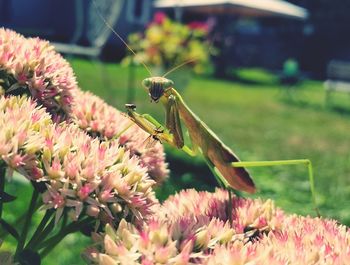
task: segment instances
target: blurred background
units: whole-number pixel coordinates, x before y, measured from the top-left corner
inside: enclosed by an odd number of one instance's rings
[[[292,0],[287,2],[298,6],[292,6],[284,1],[257,0],[245,1],[171,1],[133,0],[128,1],[118,0],[97,0],[103,15],[114,16],[114,18],[106,17],[112,21],[119,34],[126,40],[129,33],[141,30],[150,22],[155,12],[161,10],[182,22],[216,20],[216,35],[224,35],[225,42],[221,44],[229,47],[230,61],[229,66],[259,66],[271,69],[279,69],[286,58],[292,57],[296,59],[300,65],[301,69],[312,77],[322,78],[326,77],[327,64],[333,59],[349,60],[349,30],[350,18],[348,14],[350,3],[345,0]],[[2,26],[12,28],[25,35],[38,36],[53,41],[86,45],[93,45],[93,38],[101,26],[102,22],[95,13],[89,0],[73,0],[51,1],[33,0],[29,1],[21,0],[0,0],[0,22]],[[111,60],[122,58],[125,53],[125,47],[116,37],[111,37],[105,42],[101,58]],[[222,3],[223,9],[215,9],[212,4],[216,2]],[[276,4],[273,2],[284,2],[285,5]],[[200,8],[205,4],[209,8]]]
[[[12,29],[27,36],[37,36],[48,40],[65,56],[72,66],[82,89],[91,91],[122,111],[125,103],[135,102],[140,113],[149,113],[160,121],[165,120],[162,106],[149,102],[148,96],[141,87],[141,81],[150,75],[139,63],[143,62],[155,73],[163,73],[182,63],[194,58],[199,59],[173,72],[170,77],[175,80],[175,88],[179,90],[189,107],[244,161],[274,160],[308,158],[314,163],[317,201],[322,216],[336,219],[346,225],[350,224],[349,200],[350,194],[350,0],[233,0],[229,1],[111,0],[75,0],[48,1],[40,0],[0,0],[0,26]],[[278,206],[289,212],[315,216],[311,199],[307,168],[302,165],[249,169],[259,190],[253,197],[273,198]],[[166,146],[167,158],[171,172],[170,177],[157,194],[161,200],[181,188],[212,190],[217,183],[201,157],[193,159],[178,151]],[[60,264],[78,264],[76,256],[79,250],[67,253],[69,248],[79,246],[78,239],[67,237],[66,246],[59,246],[54,254],[48,257],[48,262],[61,252]],[[135,50],[136,56],[132,55],[123,42],[106,26],[106,21]]]

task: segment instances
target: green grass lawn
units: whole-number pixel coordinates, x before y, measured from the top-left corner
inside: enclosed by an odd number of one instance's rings
[[[348,208],[350,196],[350,99],[335,94],[333,107],[325,107],[324,102],[324,90],[321,82],[308,80],[297,86],[289,93],[278,84],[276,75],[258,69],[242,69],[234,73],[242,82],[216,80],[210,77],[194,77],[187,88],[182,91],[183,97],[192,110],[244,161],[274,160],[308,158],[313,162],[316,180],[317,199],[322,216],[336,219],[345,224],[350,225],[350,212]],[[301,165],[249,169],[258,187],[258,192],[253,197],[271,198],[287,212],[315,216],[310,194],[307,168]],[[72,58],[71,62],[77,76],[80,87],[84,90],[89,90],[103,98],[110,104],[122,110],[128,101],[128,85],[129,69],[116,64],[103,64]],[[213,189],[214,178],[200,157],[193,159],[167,146],[167,157],[172,171],[170,179],[156,194],[162,199],[182,188]],[[84,264],[79,256],[82,249],[89,241],[81,235],[74,235],[67,238],[44,260],[42,264]],[[164,110],[160,104],[151,103],[141,84],[142,79],[148,76],[144,68],[136,68],[132,86],[135,96],[134,102],[139,113],[149,113],[161,121],[164,119]],[[30,193],[23,186],[13,193]],[[25,207],[22,203],[15,212],[19,212]]]

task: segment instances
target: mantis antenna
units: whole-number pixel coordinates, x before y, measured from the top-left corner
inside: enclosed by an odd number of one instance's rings
[[[165,77],[172,72],[180,68],[185,65],[195,61],[198,59],[196,58],[191,58],[193,59],[189,59],[189,60],[182,63],[174,67],[163,75],[162,77]]]
[[[96,9],[98,15],[103,21],[108,28],[116,35],[129,50],[136,56],[136,54],[135,52],[124,40],[114,29],[103,16],[99,10],[99,9],[95,1],[96,0],[92,0],[93,3]],[[141,63],[143,65],[150,75],[151,76],[153,76],[152,72],[150,70],[147,66],[142,60]]]

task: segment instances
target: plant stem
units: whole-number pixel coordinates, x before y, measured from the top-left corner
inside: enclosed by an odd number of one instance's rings
[[[88,217],[79,221],[76,221],[71,223],[64,228],[57,234],[48,239],[40,244],[39,249],[45,247],[41,252],[40,254],[41,258],[43,258],[66,236],[71,233],[77,232],[78,231],[84,226],[94,221],[92,218]]]
[[[41,247],[42,242],[45,240],[47,236],[51,233],[54,228],[55,222],[55,218],[53,217],[50,222],[37,237],[34,243],[31,244],[31,249],[34,250],[39,250]]]
[[[25,249],[31,249],[32,247],[32,246],[36,245],[38,240],[41,239],[42,239],[42,233],[44,230],[51,217],[54,212],[54,210],[50,209],[51,210],[47,210],[40,223],[37,228],[32,237],[25,247]]]
[[[5,186],[5,178],[6,168],[6,164],[1,161],[0,164],[0,220],[2,216],[3,206],[3,202],[2,197],[4,192]]]
[[[233,225],[232,215],[233,209],[232,196],[232,192],[229,188],[227,191],[228,191],[229,198],[227,208],[226,207],[228,219],[231,226]]]
[[[24,225],[18,243],[15,255],[15,258],[17,258],[19,254],[23,249],[26,239],[29,229],[31,222],[32,217],[36,208],[36,204],[39,193],[34,188],[31,200]]]
[[[25,221],[27,213],[24,213],[16,219],[13,223],[17,225],[15,226],[21,226],[24,221]],[[0,231],[0,238],[2,238],[2,239],[6,236],[8,235],[8,231],[4,230],[6,231]],[[35,210],[36,210],[40,207],[41,203],[39,200],[36,206],[35,205]]]

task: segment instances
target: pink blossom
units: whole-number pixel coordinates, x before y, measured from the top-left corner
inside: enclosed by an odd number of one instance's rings
[[[0,28],[0,67],[3,74],[3,81],[2,85],[5,90],[5,94],[30,94],[40,104],[47,108],[48,112],[55,116],[58,121],[69,118],[71,110],[72,95],[72,91],[78,88],[73,71],[66,60],[60,55],[54,51],[54,47],[46,41],[35,38],[26,38],[8,29]]]
[[[209,29],[209,28],[208,24],[204,22],[195,21],[190,23],[189,22],[188,27],[193,30],[198,30],[202,31],[206,34],[208,33]]]
[[[118,139],[119,144],[125,146],[130,152],[130,156],[134,156],[137,155],[141,161],[141,165],[147,168],[148,173],[159,185],[165,180],[169,173],[165,160],[165,156],[163,146],[158,142],[154,145],[149,147],[145,145],[145,141],[149,136],[122,113],[104,102],[103,100],[89,92],[84,92],[76,90],[74,95],[75,103],[73,110],[73,120],[79,127],[87,132],[91,137],[97,137],[102,140]],[[99,150],[101,156],[103,156],[103,150]]]
[[[159,24],[163,24],[164,22],[167,18],[166,14],[162,12],[157,12],[154,14],[153,21],[154,23]]]
[[[73,201],[79,202],[88,207],[90,216],[100,216],[106,219],[113,220],[113,216],[114,208],[113,203],[121,203],[123,208],[128,214],[136,216],[140,220],[145,218],[152,212],[150,208],[156,201],[152,189],[153,181],[147,177],[146,170],[140,167],[138,158],[130,157],[129,153],[119,146],[117,141],[101,142],[97,139],[92,138],[82,131],[74,124],[63,124],[47,126],[44,133],[46,139],[51,139],[52,144],[48,146],[43,147],[43,155],[41,158],[44,165],[44,174],[40,181],[57,182],[51,188],[64,197],[73,205]],[[121,181],[124,185],[124,191],[121,195],[117,187]],[[142,192],[138,191],[136,187],[145,185],[149,188]],[[139,177],[130,179],[131,175]],[[66,204],[65,207],[76,207]],[[136,202],[134,198],[139,198]],[[120,182],[116,182],[118,178]]]
[[[9,96],[10,97],[0,97],[0,127],[1,131],[0,138],[0,157],[10,168],[19,172],[30,180],[38,182],[45,182],[47,189],[43,196],[44,209],[56,209],[56,223],[60,218],[66,208],[73,219],[78,219],[84,208],[89,209],[89,215],[100,219],[112,221],[121,211],[125,211],[124,216],[135,217],[139,222],[152,213],[151,207],[157,202],[152,188],[154,181],[148,177],[146,169],[140,165],[140,161],[119,145],[118,140],[100,142],[99,139],[92,138],[75,125],[66,123],[54,124],[46,110],[38,107],[30,98]]]
[[[37,177],[40,171],[37,167],[38,165],[37,155],[44,145],[44,139],[40,137],[40,133],[51,121],[50,116],[46,113],[44,109],[38,108],[33,101],[25,97],[0,97],[0,151],[0,159],[5,161],[12,169],[19,171],[30,179],[33,172]],[[37,118],[32,119],[33,116],[37,116]]]
[[[85,200],[89,195],[89,194],[93,192],[94,188],[91,184],[90,185],[89,183],[84,185],[78,190],[77,194],[81,200]]]
[[[162,205],[158,205],[153,218],[143,224],[141,228],[137,229],[132,225],[122,221],[122,227],[115,231],[109,227],[103,237],[114,240],[114,244],[109,243],[109,247],[113,245],[123,249],[123,253],[118,253],[109,248],[107,253],[106,247],[100,239],[96,243],[96,248],[94,259],[90,258],[93,264],[100,264],[98,257],[108,255],[112,262],[118,264],[201,264],[205,265],[228,264],[266,264],[273,265],[296,264],[347,264],[350,257],[350,251],[349,247],[350,233],[348,229],[335,221],[331,220],[293,215],[287,215],[273,205],[272,200],[264,201],[233,197],[232,202],[234,206],[231,224],[221,209],[212,210],[211,207],[226,208],[228,197],[227,191],[217,190],[213,193],[187,190],[169,198]],[[133,257],[132,263],[125,262],[124,257]]]

